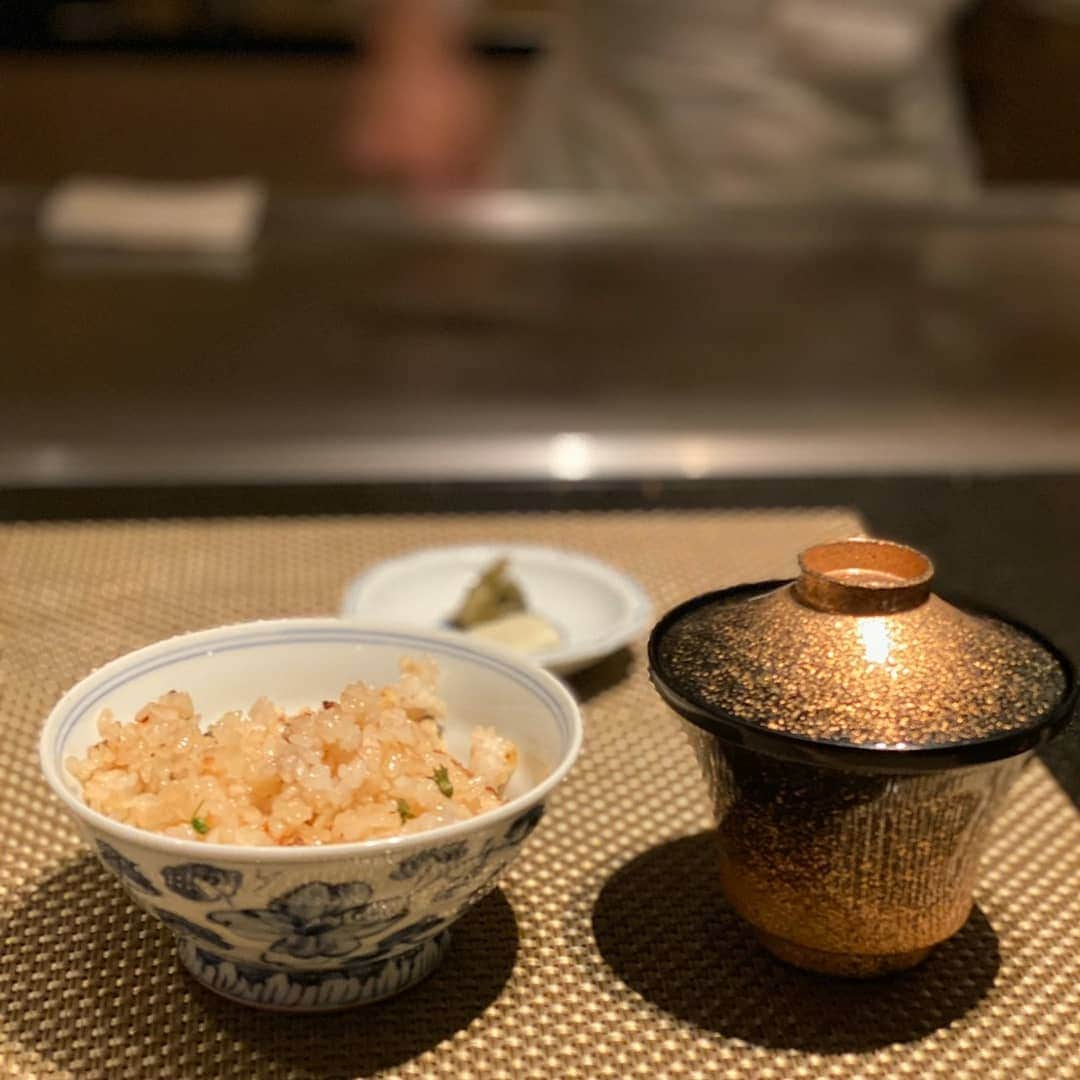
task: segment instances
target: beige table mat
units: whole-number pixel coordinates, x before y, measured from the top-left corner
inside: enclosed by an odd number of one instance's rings
[[[977,912],[962,932],[915,972],[875,984],[833,982],[788,970],[762,953],[721,903],[712,880],[708,809],[689,751],[646,681],[641,643],[575,682],[584,703],[587,737],[580,763],[501,889],[461,921],[445,966],[420,987],[393,1001],[318,1019],[260,1013],[217,999],[180,971],[168,933],[127,904],[120,890],[83,849],[38,775],[34,745],[41,720],[66,685],[109,657],[174,632],[256,617],[332,611],[349,576],[377,559],[419,546],[491,539],[550,543],[594,553],[639,577],[660,611],[705,588],[792,573],[794,553],[808,542],[854,530],[858,521],[841,511],[822,512],[424,517],[223,522],[35,525],[0,527],[0,833],[0,1075],[93,1077],[348,1077],[372,1074],[473,1078],[565,1077],[933,1077],[1009,1080],[1080,1077],[1080,817],[1041,764],[1027,770],[987,856]]]

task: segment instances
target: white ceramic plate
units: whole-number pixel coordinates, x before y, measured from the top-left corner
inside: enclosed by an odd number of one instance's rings
[[[559,647],[527,658],[557,674],[569,674],[587,667],[632,641],[647,627],[652,606],[642,588],[632,579],[600,561],[568,551],[522,544],[486,544],[420,550],[375,565],[350,583],[343,599],[342,616],[348,619],[370,619],[442,630],[481,571],[501,556],[509,560],[511,573],[524,590],[529,610],[549,621],[561,635]]]

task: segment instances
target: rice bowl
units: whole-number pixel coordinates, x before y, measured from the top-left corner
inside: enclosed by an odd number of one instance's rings
[[[219,628],[174,638],[131,653],[97,670],[66,693],[47,720],[40,743],[42,770],[105,866],[118,878],[133,901],[159,918],[177,937],[183,964],[208,987],[246,1003],[304,1011],[345,1007],[398,993],[431,972],[447,949],[450,924],[491,889],[538,823],[549,795],[567,774],[580,748],[581,723],[577,705],[557,680],[506,652],[446,634],[324,619],[290,619]],[[402,657],[428,657],[439,666],[439,696],[447,705],[442,734],[448,753],[467,762],[474,727],[488,727],[517,747],[520,759],[498,805],[461,820],[369,840],[279,845],[224,843],[154,832],[113,819],[85,803],[77,779],[64,768],[65,759],[84,756],[100,737],[96,723],[103,709],[128,718],[169,690],[183,687],[207,718],[247,707],[262,695],[290,712],[335,695],[358,678],[376,687],[395,681]]]

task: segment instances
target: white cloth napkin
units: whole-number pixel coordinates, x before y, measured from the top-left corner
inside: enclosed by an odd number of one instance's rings
[[[62,244],[87,244],[133,251],[173,251],[241,254],[249,250],[256,240],[267,198],[265,186],[250,179],[189,183],[155,183],[119,179],[86,177],[67,180],[52,191],[41,207],[39,226],[47,241]]]

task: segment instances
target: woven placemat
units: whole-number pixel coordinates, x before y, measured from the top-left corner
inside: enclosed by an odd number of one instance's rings
[[[1041,764],[1028,768],[995,832],[972,920],[915,972],[873,984],[835,982],[791,971],[764,954],[725,908],[713,884],[710,821],[703,786],[677,726],[648,686],[640,644],[574,681],[585,708],[587,739],[579,765],[501,888],[461,921],[445,965],[430,980],[394,1001],[316,1019],[259,1013],[214,997],[181,972],[168,932],[126,903],[119,887],[90,857],[39,777],[34,749],[41,720],[66,686],[103,660],[169,634],[228,621],[334,611],[346,580],[366,564],[412,547],[490,539],[551,543],[596,554],[639,577],[660,610],[706,588],[791,573],[800,546],[857,528],[857,520],[840,510],[808,512],[383,518],[216,522],[17,525],[0,529],[0,834],[0,1074],[23,1076],[59,1074],[81,1077],[351,1077],[381,1072],[394,1076],[499,1077],[949,1077],[954,1080],[1076,1077],[1080,1044],[1080,816]]]

